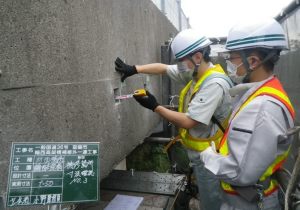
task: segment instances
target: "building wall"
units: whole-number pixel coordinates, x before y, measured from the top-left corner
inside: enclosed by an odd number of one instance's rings
[[[295,109],[296,113],[296,120],[298,125],[300,122],[300,99],[299,101],[300,95],[300,69],[299,71],[300,63],[300,9],[299,5],[294,11],[287,15],[288,16],[280,21],[285,30],[288,38],[289,47],[289,51],[283,52],[280,58],[280,60],[276,68],[276,73],[282,82],[291,99]]]
[[[152,0],[152,1],[162,12],[162,13],[166,15],[166,16],[176,28],[179,32],[180,31],[184,29],[190,28],[189,20],[184,13],[181,7],[181,0]]]
[[[170,34],[176,34],[176,29],[151,1],[145,0],[88,0],[78,1],[64,0],[58,1],[38,0],[0,0],[0,69],[2,73],[0,80],[0,169],[0,196],[6,191],[11,142],[100,142],[100,153],[101,178],[107,175],[117,163],[121,161],[131,151],[147,136],[158,123],[160,119],[150,111],[143,108],[132,99],[120,102],[114,100],[114,95],[130,93],[134,90],[146,86],[161,102],[161,76],[136,75],[121,85],[119,74],[114,71],[114,59],[119,56],[130,64],[139,64],[160,61],[160,47],[169,38]]]

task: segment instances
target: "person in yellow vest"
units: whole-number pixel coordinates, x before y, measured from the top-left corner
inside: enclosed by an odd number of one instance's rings
[[[226,128],[226,123],[231,111],[231,100],[228,90],[233,85],[231,81],[224,72],[220,65],[214,65],[209,58],[211,41],[200,33],[192,29],[188,29],[180,32],[174,39],[171,44],[171,48],[175,56],[177,63],[174,65],[168,65],[157,63],[131,66],[124,63],[121,59],[117,58],[115,62],[116,70],[122,74],[122,82],[128,77],[138,73],[153,74],[161,74],[166,73],[171,79],[187,86],[181,92],[179,102],[179,112],[170,110],[158,104],[155,98],[151,93],[147,91],[147,97],[134,97],[141,105],[155,112],[173,124],[180,128],[180,135],[182,142],[187,149],[187,152],[195,173],[199,192],[200,205],[202,210],[219,210],[221,202],[221,192],[219,182],[212,173],[205,169],[200,159],[200,153],[209,146],[212,141],[218,143],[223,135],[223,131],[219,127]]]
[[[221,180],[221,186],[224,192],[224,202],[221,207],[222,210],[255,210],[260,209],[277,210],[281,209],[279,204],[278,195],[278,185],[276,181],[272,176],[282,165],[288,154],[292,140],[292,138],[282,138],[288,129],[294,126],[295,112],[287,94],[284,90],[280,82],[273,72],[274,66],[279,59],[281,51],[287,48],[287,41],[282,27],[277,21],[271,18],[249,23],[241,23],[234,26],[229,32],[227,39],[226,48],[229,52],[227,59],[227,69],[231,78],[237,85],[230,89],[230,93],[234,100],[233,111],[229,121],[229,125],[222,140],[218,149],[216,151],[213,147],[209,147],[201,153],[201,158],[208,170],[215,174],[218,179]]]

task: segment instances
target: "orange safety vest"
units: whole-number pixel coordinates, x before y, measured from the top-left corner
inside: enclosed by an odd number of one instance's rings
[[[223,134],[222,130],[220,129],[212,136],[208,138],[200,138],[194,137],[189,134],[189,130],[184,128],[180,128],[179,131],[179,136],[180,134],[182,144],[188,148],[194,150],[198,151],[202,151],[206,149],[206,148],[210,146],[210,142],[213,141],[215,142],[216,146],[218,146]],[[223,78],[227,81],[227,77],[224,71],[221,66],[218,64],[211,68],[204,73],[199,79],[193,88],[190,100],[191,101],[195,94],[196,94],[203,84],[208,78],[215,77]],[[186,97],[187,94],[190,89],[193,82],[193,80],[191,80],[182,90],[180,94],[178,111],[182,113],[186,113],[187,109],[187,106],[184,111],[184,104]],[[228,123],[228,119],[226,119],[222,124],[223,128],[227,128]],[[231,83],[230,79],[228,77],[228,83],[232,84]]]
[[[288,96],[284,90],[279,80],[274,76],[274,77],[262,85],[251,95],[248,98],[239,108],[239,109],[231,119],[229,125],[234,118],[238,115],[241,110],[255,98],[259,96],[266,95],[270,96],[278,100],[283,103],[288,110],[293,120],[295,119],[295,112],[293,107],[290,101]],[[266,170],[260,178],[259,181],[263,181],[270,177],[274,172],[280,168],[287,157],[289,152],[289,149],[277,157],[273,162]],[[225,156],[229,154],[227,143],[227,139],[229,131],[229,127],[228,127],[220,143],[220,148],[219,150],[220,154],[225,155]],[[263,191],[265,196],[269,195],[275,191],[276,191],[278,187],[278,183],[275,179],[271,179],[270,186]],[[238,194],[231,186],[230,184],[221,181],[221,185],[224,191],[231,194]]]

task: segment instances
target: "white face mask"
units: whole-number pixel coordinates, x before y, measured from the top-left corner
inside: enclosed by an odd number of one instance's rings
[[[182,61],[181,62],[177,62],[177,66],[178,70],[180,73],[185,72],[191,70],[187,67],[189,66],[185,63],[187,62]]]
[[[227,65],[227,69],[228,75],[234,83],[238,84],[242,83],[244,79],[246,76],[246,74],[241,76],[239,76],[235,73],[237,73],[237,69],[242,65],[244,64],[242,63],[241,63],[238,65],[233,64],[231,61],[228,60],[226,61]]]
[[[185,63],[187,62],[182,61],[184,62],[177,62],[177,67],[180,74],[183,79],[184,77],[184,80],[189,81],[193,79],[193,72],[194,70],[189,68],[187,64]]]

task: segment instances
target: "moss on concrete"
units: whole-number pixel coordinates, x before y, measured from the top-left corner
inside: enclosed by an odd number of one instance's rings
[[[163,152],[164,146],[163,144],[146,142],[140,145],[133,150],[131,154],[127,156],[127,169],[134,169],[138,171],[155,171],[165,173],[163,172],[183,173],[187,173],[189,169],[189,160],[186,151],[180,143],[178,142],[172,145],[169,149],[168,154]]]
[[[156,143],[143,143],[134,149],[132,153],[127,156],[127,169],[132,169],[132,168],[138,171],[155,171],[164,173],[165,172],[169,171],[170,167],[171,167],[169,159],[167,154],[163,152],[164,145]]]

